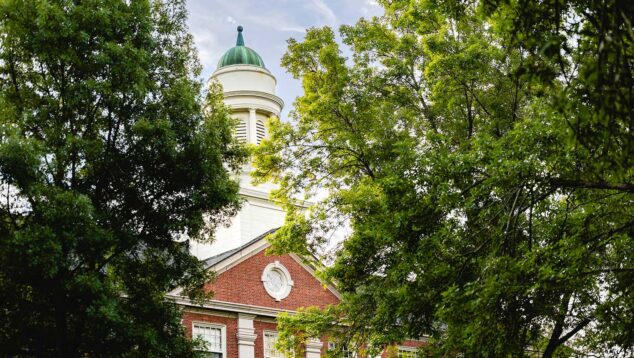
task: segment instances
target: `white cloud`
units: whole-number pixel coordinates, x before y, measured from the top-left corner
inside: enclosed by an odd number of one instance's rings
[[[194,38],[194,40],[197,45],[199,58],[204,69],[209,70],[213,70],[220,57],[226,49],[226,45],[220,43],[216,36],[207,31],[201,32],[196,32],[192,31]]]
[[[306,5],[306,7],[314,11],[320,15],[325,21],[327,26],[334,26],[337,22],[337,17],[332,9],[322,0],[310,0]]]
[[[226,19],[226,21],[230,23],[235,24],[237,23],[235,19],[231,16],[227,16]]]
[[[265,26],[271,28],[275,30],[287,32],[297,32],[302,33],[305,31],[305,27],[289,19],[288,14],[280,13],[268,13],[258,16],[253,15],[245,16],[243,18],[254,23],[255,24]]]
[[[361,7],[361,11],[364,16],[378,15],[377,12],[382,8],[376,0],[365,0],[364,4]]]

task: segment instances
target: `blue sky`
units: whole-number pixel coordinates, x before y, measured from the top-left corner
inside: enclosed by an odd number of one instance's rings
[[[298,40],[302,38],[306,28],[324,26],[330,26],[336,29],[342,24],[353,24],[361,17],[369,17],[380,14],[382,10],[373,0],[188,0],[189,26],[195,40],[203,67],[203,75],[206,80],[214,70],[219,59],[225,51],[234,46],[237,34],[236,26],[243,25],[245,45],[252,48],[261,55],[267,67],[278,79],[277,93],[285,102],[283,117],[287,114],[294,100],[301,92],[299,81],[295,80],[280,67],[280,60],[286,49],[286,40],[292,37]]]

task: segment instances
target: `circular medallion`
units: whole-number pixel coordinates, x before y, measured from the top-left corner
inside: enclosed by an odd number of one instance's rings
[[[262,281],[265,289],[269,295],[279,301],[285,298],[289,295],[293,285],[294,284],[287,269],[277,261],[266,266],[262,274]]]

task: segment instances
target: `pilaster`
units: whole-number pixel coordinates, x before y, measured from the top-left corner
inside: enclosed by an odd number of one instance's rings
[[[249,129],[248,133],[249,139],[248,143],[253,144],[257,144],[257,124],[256,109],[254,108],[249,108],[249,124],[248,122]]]
[[[321,357],[321,351],[323,344],[319,339],[310,339],[310,340],[306,342],[305,346],[306,354],[306,358],[317,358]]]
[[[254,315],[240,314],[238,316],[238,327],[237,331],[238,347],[238,358],[255,358],[255,341],[257,336],[254,328],[253,321],[255,317]]]

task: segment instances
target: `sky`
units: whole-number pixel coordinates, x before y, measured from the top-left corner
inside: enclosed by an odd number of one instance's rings
[[[295,98],[301,94],[301,87],[299,81],[292,78],[280,65],[280,61],[286,49],[286,40],[290,38],[301,40],[307,28],[312,27],[330,26],[336,29],[343,24],[353,24],[361,17],[367,18],[381,14],[382,8],[373,0],[188,0],[189,28],[194,37],[203,69],[202,75],[206,80],[213,72],[222,54],[235,45],[238,24],[244,27],[243,34],[246,46],[255,50],[263,59],[266,67],[277,79],[277,95],[283,99],[285,103],[282,119],[286,117]]]

